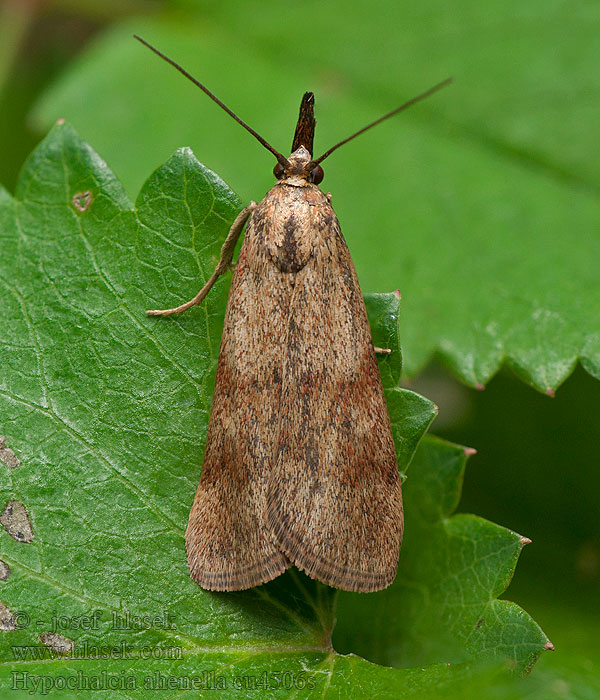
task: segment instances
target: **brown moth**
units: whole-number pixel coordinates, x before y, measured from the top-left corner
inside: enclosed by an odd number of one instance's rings
[[[147,311],[151,315],[179,314],[202,301],[218,277],[232,267],[233,249],[247,221],[245,236],[233,273],[225,318],[202,472],[186,531],[186,545],[190,575],[202,588],[225,591],[246,589],[273,579],[293,565],[326,584],[346,590],[365,592],[386,588],[395,578],[403,531],[403,513],[401,487],[392,432],[365,307],[355,269],[328,194],[318,188],[324,174],[320,163],[340,145],[449,83],[440,83],[313,159],[314,95],[304,94],[290,156],[285,158],[180,66],[141,39],[143,43],[189,78],[251,133],[278,158],[274,173],[278,181],[259,204],[252,202],[236,218],[222,248],[220,261],[207,283],[192,300],[174,309]]]

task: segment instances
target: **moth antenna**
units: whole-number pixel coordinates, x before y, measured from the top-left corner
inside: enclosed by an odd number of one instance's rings
[[[253,129],[240,118],[205,86],[189,73],[180,65],[139,36],[134,34],[133,37],[139,41],[157,55],[170,64],[198,87],[210,98],[250,133],[268,150],[275,156],[280,164],[284,167],[289,167],[288,160]]]
[[[320,163],[341,146],[347,143],[376,125],[430,96],[452,82],[452,78],[448,78],[432,87],[426,91],[409,100],[395,109],[374,121],[338,143],[325,152],[322,156],[312,161],[315,165]]]

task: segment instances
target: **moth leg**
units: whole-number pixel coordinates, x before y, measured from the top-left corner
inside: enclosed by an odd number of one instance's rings
[[[374,347],[375,353],[378,354],[388,355],[392,353],[390,348],[382,348],[375,346]]]
[[[248,218],[257,206],[256,202],[252,201],[238,215],[233,223],[222,247],[220,259],[214,271],[211,276],[203,287],[193,299],[177,307],[164,310],[147,310],[146,313],[153,316],[162,315],[166,316],[176,313],[182,313],[193,306],[198,305],[202,302],[220,275],[224,274],[227,270],[233,267],[232,259],[236,243]]]

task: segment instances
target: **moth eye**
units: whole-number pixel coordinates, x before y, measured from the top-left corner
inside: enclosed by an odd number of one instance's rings
[[[313,183],[318,184],[323,180],[324,176],[324,172],[321,166],[318,165],[311,171],[310,178]]]
[[[283,177],[285,170],[284,172],[284,167],[278,162],[277,162],[273,169],[274,174],[277,179],[281,179]]]

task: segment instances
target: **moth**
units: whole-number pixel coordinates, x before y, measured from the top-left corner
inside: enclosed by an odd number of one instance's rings
[[[386,588],[395,578],[403,532],[403,511],[401,485],[391,427],[365,307],[355,269],[329,196],[318,187],[323,178],[322,162],[344,143],[445,86],[447,79],[360,130],[313,159],[314,93],[304,94],[289,158],[282,155],[177,63],[140,38],[135,37],[197,85],[276,157],[276,183],[260,203],[251,202],[236,218],[223,245],[219,262],[210,278],[195,297],[177,308],[148,311],[148,315],[168,315],[182,312],[202,302],[219,276],[234,268],[226,311],[202,471],[185,536],[190,576],[204,589],[227,591],[246,589],[272,580],[294,564],[311,577],[343,590],[366,592]],[[237,262],[232,266],[234,248],[245,224],[247,228]]]

